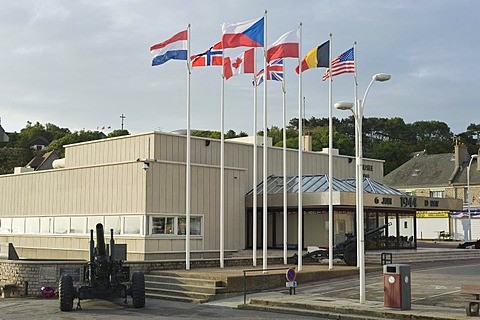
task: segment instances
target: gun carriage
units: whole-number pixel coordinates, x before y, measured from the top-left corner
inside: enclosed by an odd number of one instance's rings
[[[96,234],[97,242],[96,247],[93,237],[93,228],[90,232],[90,258],[88,264],[84,268],[84,280],[85,284],[77,288],[74,287],[72,275],[66,274],[62,274],[60,279],[59,288],[60,311],[71,311],[73,307],[73,302],[76,297],[78,300],[77,308],[80,309],[80,301],[86,299],[111,299],[124,298],[127,305],[127,297],[132,296],[132,303],[135,308],[143,308],[145,305],[145,285],[144,274],[140,272],[133,272],[130,284],[129,281],[129,267],[123,265],[123,259],[116,259],[115,250],[115,244],[113,236],[113,229],[110,230],[111,235],[108,256],[105,242],[103,225],[99,222],[96,226]]]
[[[333,246],[333,258],[343,260],[347,265],[351,266],[355,266],[357,263],[357,250],[356,246],[357,240],[356,236],[350,235],[347,239]],[[329,252],[328,248],[321,248],[315,247],[316,249],[306,253],[301,256],[304,258],[308,258],[321,260],[329,258]],[[392,224],[391,222],[384,225],[366,232],[365,231],[364,237],[365,241],[375,238],[382,234],[387,227]],[[293,259],[295,264],[298,262],[298,258],[297,254],[294,254]]]

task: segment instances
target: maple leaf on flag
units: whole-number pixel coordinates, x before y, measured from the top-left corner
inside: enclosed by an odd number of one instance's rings
[[[240,57],[236,57],[238,58],[232,63],[232,66],[236,69],[238,69],[241,65],[243,62],[243,61]]]

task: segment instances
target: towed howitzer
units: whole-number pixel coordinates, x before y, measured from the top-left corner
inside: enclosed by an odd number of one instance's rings
[[[124,303],[127,304],[127,297],[131,295],[134,308],[143,308],[145,305],[145,285],[144,274],[140,272],[133,272],[129,286],[127,286],[129,279],[129,267],[123,265],[123,259],[116,259],[115,250],[115,244],[113,234],[113,229],[110,230],[110,240],[109,249],[110,253],[108,256],[105,242],[103,225],[99,222],[96,226],[96,247],[93,237],[93,229],[90,230],[90,249],[89,262],[84,268],[84,282],[86,283],[78,288],[74,288],[72,275],[66,274],[62,274],[60,279],[59,290],[60,311],[71,311],[73,308],[73,302],[76,297],[78,300],[77,308],[80,309],[80,301],[86,299],[108,299],[125,298]]]
[[[342,259],[347,265],[351,266],[355,266],[357,263],[357,248],[356,250],[357,237],[352,235],[347,237],[347,239],[333,246],[333,259]],[[301,256],[304,258],[309,258],[321,260],[329,258],[329,252],[328,248],[317,248],[317,249],[306,253]],[[392,224],[391,222],[388,223],[371,230],[364,232],[364,240],[366,241],[374,238],[378,236],[383,233],[385,228],[386,228]],[[297,253],[293,257],[294,263],[297,263],[298,259]]]

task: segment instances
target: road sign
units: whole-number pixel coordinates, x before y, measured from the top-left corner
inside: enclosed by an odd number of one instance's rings
[[[295,281],[296,277],[296,272],[294,268],[289,268],[286,273],[286,279],[290,282],[291,282]]]

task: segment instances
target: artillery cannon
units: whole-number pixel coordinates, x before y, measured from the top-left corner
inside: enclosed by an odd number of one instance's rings
[[[351,266],[355,266],[357,263],[357,251],[356,246],[357,240],[356,236],[349,235],[346,240],[337,244],[333,246],[333,259],[342,259],[347,265]],[[304,258],[309,258],[321,260],[329,258],[329,252],[328,248],[320,248],[316,247],[316,250],[311,251],[306,253],[301,256]],[[364,238],[365,241],[369,240],[378,236],[391,224],[391,222],[376,228],[366,232],[365,231]],[[296,253],[293,256],[294,263],[298,263],[298,257]]]
[[[123,259],[116,259],[115,252],[115,244],[113,236],[113,229],[110,230],[111,235],[108,256],[105,244],[103,225],[99,222],[96,226],[96,233],[97,243],[96,247],[93,237],[93,228],[90,232],[90,256],[88,264],[84,268],[84,285],[78,288],[74,288],[72,275],[62,273],[59,284],[59,299],[61,311],[71,311],[73,308],[73,302],[76,297],[78,300],[77,308],[80,309],[80,301],[86,299],[108,299],[125,298],[124,303],[127,304],[127,297],[131,295],[134,308],[143,308],[145,305],[145,285],[144,274],[140,272],[133,272],[129,287],[129,267],[123,265]]]

